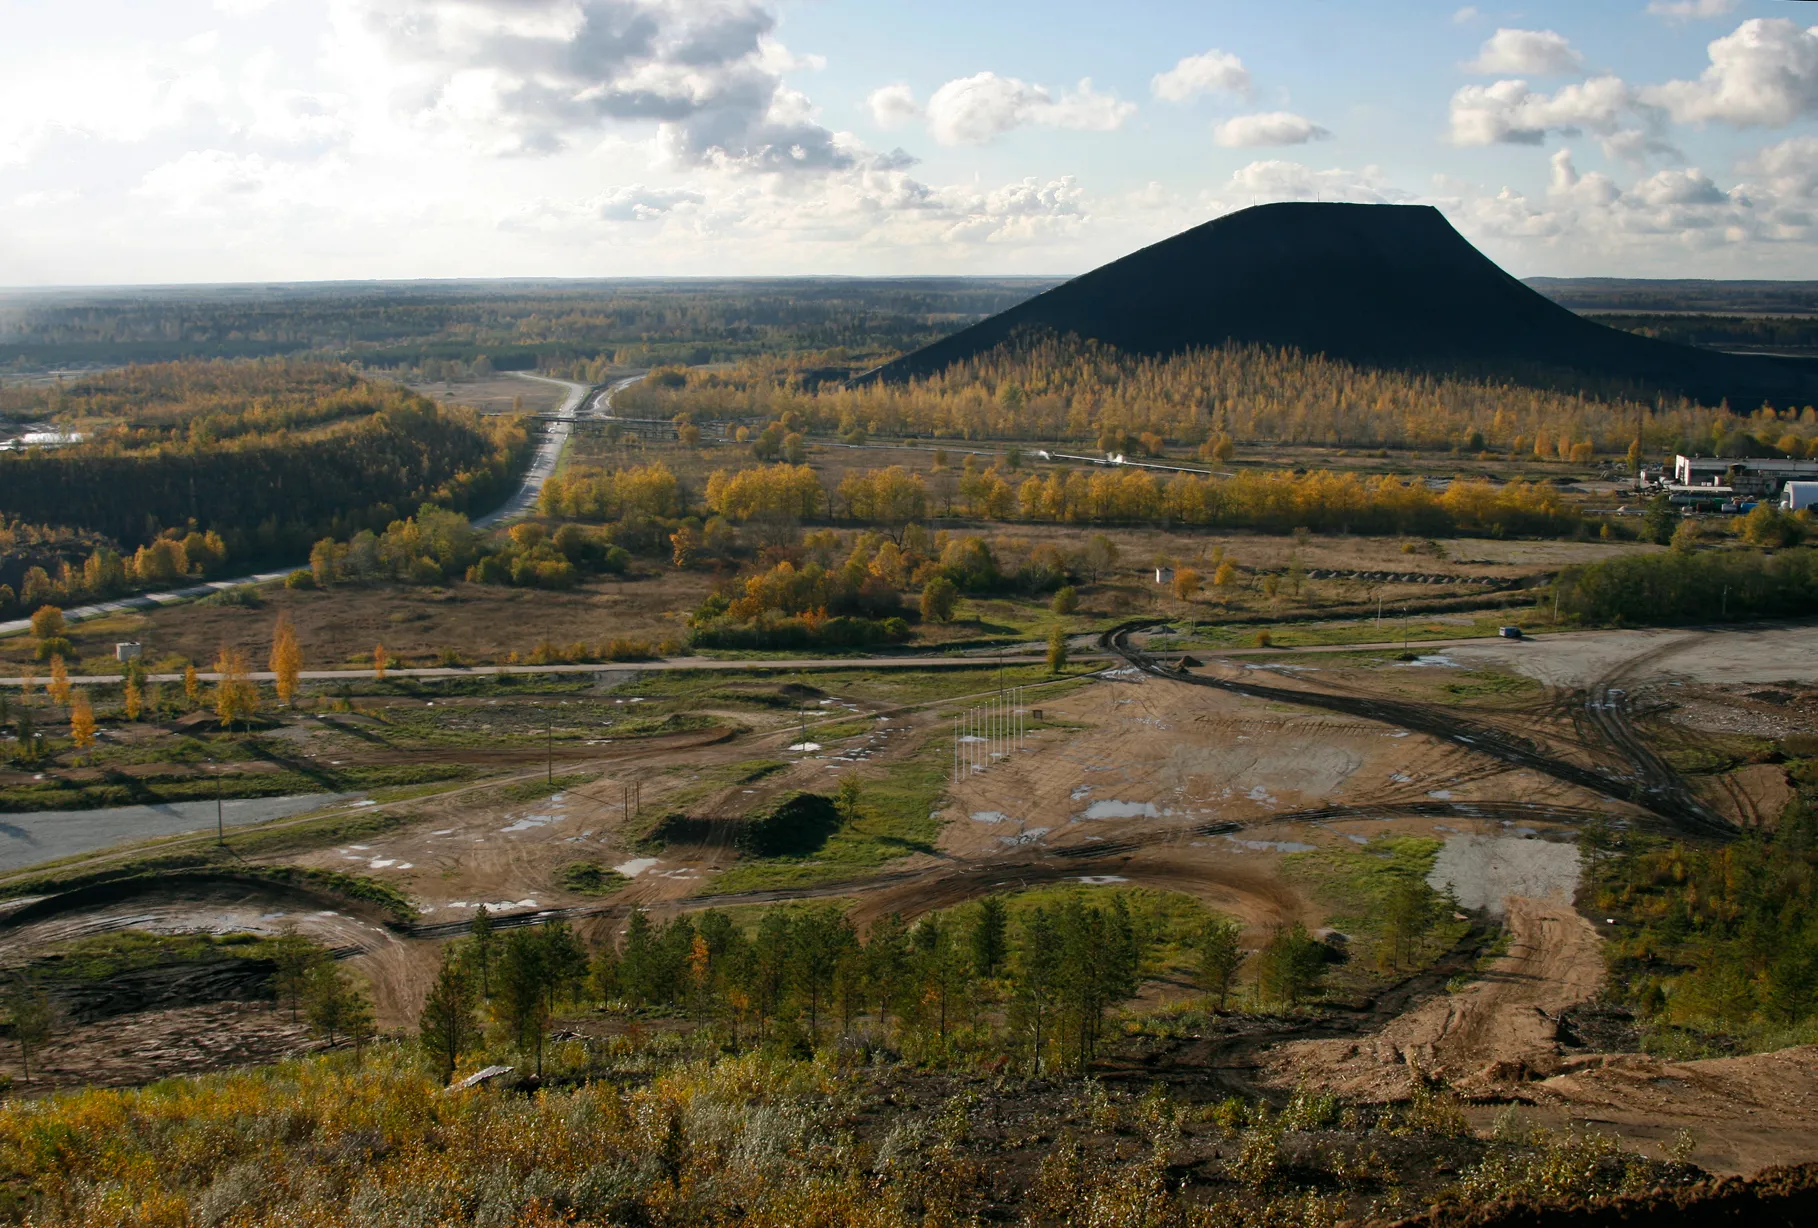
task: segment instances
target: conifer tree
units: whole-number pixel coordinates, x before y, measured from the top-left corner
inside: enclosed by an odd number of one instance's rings
[[[976,972],[980,977],[989,978],[996,976],[1003,966],[1006,958],[1008,934],[1007,910],[1001,896],[986,896],[979,904],[975,914],[971,934],[972,957]]]
[[[1239,944],[1241,929],[1235,922],[1222,918],[1214,918],[1207,922],[1196,938],[1197,973],[1201,988],[1216,998],[1217,1010],[1223,1011],[1245,955]]]
[[[436,1062],[445,1083],[450,1080],[462,1056],[470,1046],[475,1035],[474,1014],[476,996],[471,977],[457,951],[445,948],[437,977],[426,998],[419,1022],[420,1042]]]
[[[487,1000],[491,998],[490,970],[496,941],[490,913],[483,902],[477,910],[470,926],[471,957],[478,970],[480,997]]]

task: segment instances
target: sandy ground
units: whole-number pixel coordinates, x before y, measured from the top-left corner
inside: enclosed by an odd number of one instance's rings
[[[1615,631],[1548,636],[1522,641],[1492,641],[1446,648],[1445,655],[1465,666],[1507,669],[1556,687],[1582,687],[1609,677],[1635,682],[1672,677],[1696,682],[1737,684],[1793,681],[1818,682],[1818,624],[1706,631],[1698,630]]]
[[[10,1042],[0,1049],[0,1071],[14,1079],[14,1094],[32,1095],[79,1086],[134,1086],[170,1076],[189,1076],[268,1063],[324,1047],[311,1036],[306,1022],[292,1020],[288,1012],[268,1003],[222,1002],[204,1005],[136,1013],[60,1030],[54,1041],[32,1056],[30,1078],[24,1078],[18,1048]]]
[[[1690,1132],[1696,1144],[1692,1161],[1717,1173],[1749,1173],[1774,1164],[1807,1163],[1818,1157],[1818,1046],[1805,1046],[1764,1054],[1680,1063],[1639,1054],[1592,1055],[1568,1059],[1557,1076],[1516,1089],[1515,1097],[1538,1108],[1543,1122],[1548,1112],[1641,1139],[1670,1137],[1682,1129]]]
[[[1416,1074],[1443,1078],[1465,1093],[1486,1093],[1537,1075],[1550,1075],[1562,1068],[1555,1021],[1559,1011],[1592,997],[1603,979],[1602,943],[1594,928],[1565,901],[1512,898],[1506,903],[1510,948],[1481,978],[1458,992],[1438,997],[1398,1018],[1375,1036],[1362,1040],[1296,1041],[1277,1047],[1264,1064],[1265,1081],[1282,1087],[1316,1086],[1348,1098],[1363,1100],[1395,1099],[1405,1094]]]
[[[544,383],[525,379],[513,372],[502,372],[481,378],[409,384],[413,390],[444,404],[467,406],[489,413],[510,413],[516,408],[529,413],[552,413],[565,398],[565,390],[555,382]]]

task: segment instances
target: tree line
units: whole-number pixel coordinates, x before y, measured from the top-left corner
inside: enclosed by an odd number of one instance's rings
[[[75,446],[0,455],[0,513],[25,514],[96,531],[121,542],[151,542],[168,526],[191,524],[219,535],[236,558],[302,550],[324,533],[344,538],[361,528],[380,528],[398,517],[398,509],[428,500],[460,511],[478,510],[504,498],[529,452],[530,440],[521,418],[485,418],[471,411],[443,408],[400,387],[361,382],[344,389],[343,372],[320,382],[317,402],[334,420],[294,429],[255,404],[240,415],[242,429],[221,438],[208,431],[123,428]],[[246,375],[236,364],[198,364],[197,381],[242,397]],[[181,416],[187,402],[158,407],[191,426],[222,415]],[[262,370],[289,372],[286,364],[257,364]],[[280,374],[281,389],[289,389],[291,376]],[[234,374],[217,377],[216,366]]]
[[[725,420],[797,419],[812,432],[991,440],[1094,441],[1124,452],[1146,435],[1189,447],[1211,442],[1223,434],[1241,442],[1265,441],[1353,448],[1456,449],[1565,460],[1627,451],[1640,426],[1645,451],[1738,454],[1720,449],[1751,446],[1806,456],[1818,440],[1818,409],[1705,407],[1686,401],[1647,403],[1573,395],[1500,382],[1372,369],[1297,351],[1233,345],[1161,358],[1138,356],[1069,336],[1021,338],[930,378],[903,385],[870,384],[855,388],[805,379],[801,365],[787,358],[757,359],[729,369],[686,372],[679,386],[649,379],[622,392],[618,403],[629,413]]]
[[[908,922],[896,913],[876,920],[863,935],[839,906],[769,907],[747,926],[717,909],[655,923],[640,909],[632,910],[620,939],[590,952],[564,921],[498,933],[482,908],[467,939],[449,945],[420,1015],[419,1037],[448,1075],[492,1038],[540,1063],[543,1034],[558,1010],[596,1007],[681,1016],[713,1031],[733,1050],[773,1045],[805,1052],[855,1031],[925,1060],[996,1051],[1034,1072],[1085,1071],[1102,1051],[1110,1012],[1136,995],[1165,941],[1185,947],[1200,985],[1223,1010],[1247,961],[1255,964],[1253,1000],[1260,1006],[1291,1006],[1318,994],[1330,952],[1298,926],[1279,929],[1255,954],[1242,950],[1235,922],[1205,915],[1184,927],[1115,894],[1106,903],[1072,892],[1015,905],[998,896]]]
[[[955,325],[1002,311],[1050,284],[1028,279],[929,278],[916,281],[815,280],[651,283],[568,283],[495,289],[382,285],[361,288],[281,286],[228,294],[95,291],[51,297],[15,296],[0,311],[0,361],[29,367],[271,355],[313,356],[389,369],[410,368],[433,380],[470,372],[481,362],[500,370],[539,369],[596,381],[603,366],[723,360],[777,352],[804,354],[812,367],[839,363],[842,379],[852,355],[889,356],[936,340]]]

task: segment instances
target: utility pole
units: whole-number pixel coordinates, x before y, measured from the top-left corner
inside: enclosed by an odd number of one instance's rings
[[[553,786],[553,720],[546,712],[546,784]]]
[[[217,835],[219,844],[225,846],[224,829],[224,812],[221,779],[217,764],[214,775],[217,806]]]

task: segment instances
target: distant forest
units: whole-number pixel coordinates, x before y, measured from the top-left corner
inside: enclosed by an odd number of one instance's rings
[[[83,443],[0,454],[0,517],[103,535],[129,550],[174,528],[218,533],[231,557],[298,556],[321,536],[383,527],[427,500],[461,511],[484,511],[504,499],[528,457],[530,442],[524,419],[444,408],[396,384],[369,381],[338,365],[265,360],[245,363],[176,363],[131,367],[54,385],[0,389],[0,412],[19,419],[46,418],[85,436]]]
[[[791,279],[704,281],[389,283],[31,291],[0,296],[0,368],[20,371],[199,358],[303,356],[391,369],[457,364],[503,370],[564,369],[603,357],[623,365],[698,364],[780,352],[841,350],[857,360],[911,350],[1023,300],[1053,284],[1052,279],[931,278],[927,279]]]
[[[1818,317],[1684,314],[1596,314],[1589,317],[1604,325],[1645,336],[1688,345],[1741,352],[1764,352],[1803,356],[1818,355]]]
[[[978,440],[1081,441],[1111,452],[1157,452],[1165,445],[1202,445],[1210,457],[1222,440],[1372,448],[1425,448],[1579,461],[1627,451],[1642,421],[1649,455],[1675,450],[1728,456],[1811,455],[1818,444],[1818,409],[1734,413],[1684,402],[1648,404],[1590,398],[1502,383],[1370,369],[1328,358],[1257,346],[1229,346],[1158,358],[1142,357],[1076,338],[1029,335],[923,381],[851,388],[804,379],[802,363],[816,360],[756,360],[721,370],[663,371],[620,394],[616,403],[627,412],[669,417],[685,412],[698,420],[778,420],[793,429]]]

